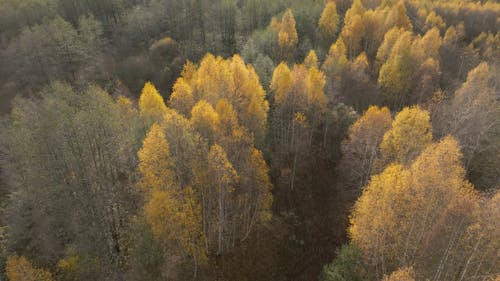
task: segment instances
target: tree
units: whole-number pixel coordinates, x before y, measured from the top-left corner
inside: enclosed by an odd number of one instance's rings
[[[335,43],[331,45],[327,56],[322,66],[322,70],[323,70],[326,76],[327,80],[325,91],[327,95],[330,102],[332,102],[336,96],[340,95],[340,91],[341,79],[344,72],[348,65],[347,50],[344,42],[342,37],[339,37]]]
[[[193,259],[194,263],[194,278],[196,278],[199,263],[206,262],[206,251],[204,234],[202,233],[201,214],[201,208],[194,191],[192,187],[187,187],[180,190],[162,188],[153,190],[144,208],[146,219],[150,225],[155,238],[166,243],[170,241],[176,241],[180,246],[180,251],[188,255],[188,257]],[[172,256],[173,251],[169,252]]]
[[[384,277],[383,281],[415,281],[415,279],[414,275],[415,275],[414,271],[412,267],[405,267],[391,273],[391,274]]]
[[[171,158],[168,144],[162,129],[157,123],[154,123],[145,138],[142,146],[138,153],[139,163],[138,170],[141,175],[141,180],[139,185],[146,193],[156,189],[169,189],[176,188],[176,184],[174,181],[174,176],[173,172],[174,164]]]
[[[219,116],[212,106],[204,100],[201,100],[192,108],[191,113],[191,117],[190,121],[192,125],[206,140],[209,144],[213,144],[216,138],[219,120]]]
[[[233,215],[233,208],[231,200],[232,193],[234,192],[234,185],[238,179],[238,175],[229,161],[223,148],[216,144],[210,148],[210,152],[208,157],[209,169],[209,173],[213,179],[210,193],[214,200],[210,203],[211,207],[209,209],[213,218],[210,222],[209,228],[210,232],[208,237],[210,245],[216,249],[217,256],[229,251],[231,247],[231,226],[235,223]]]
[[[10,163],[1,166],[15,198],[6,207],[6,221],[9,226],[9,248],[22,255],[34,257],[34,262],[42,264],[54,264],[71,249],[78,253],[86,263],[82,263],[83,274],[105,275],[120,279],[121,274],[117,263],[122,250],[120,242],[130,214],[136,211],[132,177],[135,171],[138,126],[128,118],[125,124],[117,106],[111,96],[99,87],[91,85],[77,91],[66,83],[54,82],[40,93],[40,98],[36,103],[27,99],[17,99],[10,117],[5,151]],[[93,267],[91,261],[99,263],[100,267]]]
[[[355,15],[347,21],[347,20],[342,30],[341,35],[345,44],[347,49],[347,53],[349,58],[355,58],[358,54],[361,48],[362,39],[365,34],[365,27],[363,21],[362,16],[358,15]]]
[[[386,32],[383,38],[383,41],[377,51],[375,65],[375,69],[378,71],[382,65],[386,62],[391,54],[392,50],[398,39],[406,32],[402,29],[394,27]],[[407,36],[409,35],[404,35]]]
[[[456,249],[460,249],[460,238],[466,233],[467,225],[470,225],[473,219],[472,215],[478,200],[472,186],[464,178],[465,173],[460,161],[461,155],[457,142],[451,137],[446,137],[439,142],[428,146],[408,168],[398,165],[391,165],[378,175],[374,176],[355,205],[351,216],[350,237],[361,249],[379,277],[400,267],[413,265],[420,276],[426,277],[435,276],[439,281],[446,274],[457,274],[449,272],[456,261],[450,259]],[[434,275],[437,271],[440,275]]]
[[[334,1],[328,1],[325,6],[318,23],[318,26],[324,41],[329,45],[333,42],[338,31],[339,25],[339,16],[337,12],[337,8]]]
[[[170,106],[175,109],[186,117],[189,117],[190,111],[194,104],[194,98],[192,93],[192,89],[188,82],[187,82],[185,78],[181,77],[175,82],[172,93],[170,97]]]
[[[411,33],[405,32],[395,41],[394,45],[386,62],[382,66],[379,73],[378,83],[386,95],[388,101],[393,107],[397,108],[405,105],[413,85],[414,63],[411,51],[412,37]]]
[[[147,82],[142,89],[141,94],[139,101],[139,109],[141,116],[153,122],[156,121],[160,121],[163,116],[166,112],[167,108],[162,97],[151,82]]]
[[[394,5],[393,5],[386,19],[386,25],[387,29],[394,27],[402,28],[402,29],[406,30],[411,31],[413,27],[411,22],[407,14],[406,6],[405,5],[405,1],[401,0],[400,0]]]
[[[215,57],[208,53],[201,61],[199,66],[195,66],[190,64],[186,65],[181,77],[174,86],[174,92],[171,97],[170,103],[174,108],[182,113],[186,111],[190,111],[202,104],[199,103],[203,100],[214,108],[220,99],[227,99],[237,112],[239,122],[253,134],[257,143],[261,144],[265,135],[267,123],[267,113],[269,109],[269,105],[265,97],[265,92],[260,83],[259,78],[253,67],[244,63],[240,56],[235,55],[231,58],[226,60],[221,57]],[[192,94],[182,94],[182,91],[186,93],[190,92]],[[194,105],[194,107],[188,109],[189,105]],[[186,97],[180,99],[180,95]]]
[[[495,82],[495,70],[486,63],[482,63],[469,72],[467,80],[462,85],[455,93],[449,104],[445,106],[443,119],[437,120],[436,124],[441,135],[444,134],[452,134],[459,140],[464,156],[465,167],[470,175],[474,175],[473,180],[481,179],[482,186],[490,186],[496,185],[493,174],[496,174],[497,170],[488,159],[487,155],[494,155],[499,149],[500,145],[493,136],[499,125],[498,120],[499,112],[499,108],[497,96],[498,91]]]
[[[291,9],[287,9],[283,15],[280,23],[274,17],[271,23],[271,25],[274,29],[278,35],[278,44],[280,52],[280,57],[284,59],[288,59],[292,58],[294,54],[295,48],[298,42],[298,35],[296,29],[296,24],[295,19],[293,13]]]
[[[319,281],[344,281],[342,280],[358,281],[367,280],[369,275],[365,263],[364,265],[363,257],[362,253],[359,248],[352,244],[342,245],[342,247],[336,251],[336,256],[333,262],[324,266],[321,272],[319,277]]]
[[[50,272],[46,270],[33,267],[31,263],[23,256],[20,257],[16,256],[9,256],[6,263],[6,274],[9,281],[51,281],[53,280],[52,276]]]
[[[370,106],[366,112],[349,128],[348,137],[342,144],[342,161],[340,165],[340,169],[345,179],[346,184],[349,190],[353,190],[358,193],[368,182],[372,173],[372,168],[375,161],[379,156],[379,146],[385,133],[390,129],[392,120],[389,109],[385,107],[381,108],[374,106]]]
[[[427,16],[425,20],[425,28],[428,30],[434,28],[436,28],[443,32],[444,32],[446,28],[446,24],[442,18],[433,11],[431,11]]]
[[[418,106],[416,107],[405,108],[396,115],[390,129],[384,134],[383,139],[380,145],[382,161],[386,163],[399,163],[403,165],[407,165],[413,161],[426,146],[432,142],[432,130],[430,122],[429,112],[421,109]]]

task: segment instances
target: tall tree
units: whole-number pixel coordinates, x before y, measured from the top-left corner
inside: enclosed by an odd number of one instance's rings
[[[151,82],[147,82],[142,89],[139,101],[139,108],[141,116],[142,116],[152,123],[152,122],[159,121],[163,118],[163,114],[166,114],[167,108],[162,97]]]
[[[382,141],[384,134],[390,129],[392,120],[389,109],[385,107],[381,108],[374,106],[370,106],[366,112],[349,128],[348,137],[342,144],[342,161],[340,165],[340,169],[348,189],[358,193],[368,182],[372,173],[372,169],[376,159],[380,157],[379,146]]]
[[[430,122],[430,117],[428,112],[417,107],[412,107],[410,108],[405,108],[395,116],[390,129],[384,134],[383,139],[380,145],[381,153],[381,158],[384,163],[399,163],[403,165],[407,165],[412,162],[426,146],[432,142],[432,128]]]
[[[335,1],[328,1],[325,6],[318,23],[318,26],[324,41],[328,45],[332,44],[334,40],[339,28],[339,17],[336,6]]]

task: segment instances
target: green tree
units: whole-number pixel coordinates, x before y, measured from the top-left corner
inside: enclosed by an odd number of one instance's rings
[[[345,281],[343,280],[358,281],[367,280],[369,273],[367,269],[363,259],[363,255],[360,249],[353,244],[347,244],[349,245],[344,245],[336,251],[336,256],[333,262],[324,266],[318,280],[321,281]]]

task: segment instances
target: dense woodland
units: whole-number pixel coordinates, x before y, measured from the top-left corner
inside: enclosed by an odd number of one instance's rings
[[[346,281],[500,281],[500,34],[500,4],[495,1],[443,0],[111,0],[0,0],[0,280],[21,281],[137,280]]]

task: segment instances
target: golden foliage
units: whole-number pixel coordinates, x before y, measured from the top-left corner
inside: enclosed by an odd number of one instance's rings
[[[142,190],[149,191],[156,189],[164,189],[173,188],[177,185],[174,180],[173,168],[174,164],[171,158],[170,153],[169,146],[162,129],[157,123],[154,123],[143,142],[142,146],[138,153],[139,162],[138,169],[141,175],[141,180],[139,185]]]
[[[51,281],[53,280],[52,276],[50,272],[46,270],[33,267],[31,263],[23,256],[20,257],[16,256],[8,256],[5,267],[6,274],[9,281]]]
[[[147,82],[142,89],[139,101],[139,108],[141,116],[145,116],[146,118],[150,118],[154,121],[160,121],[163,115],[167,110],[167,108],[162,97],[151,82]]]
[[[431,128],[429,112],[422,110],[417,106],[415,107],[405,108],[397,114],[393,122],[390,130],[385,133],[380,147],[382,160],[386,163],[391,163],[393,162],[408,165],[417,156],[418,156],[423,149],[432,142],[432,128]]]
[[[326,3],[325,7],[323,11],[319,20],[318,26],[322,36],[324,40],[331,42],[335,36],[338,30],[339,26],[339,16],[337,12],[337,8],[334,1],[329,1],[331,2]]]

